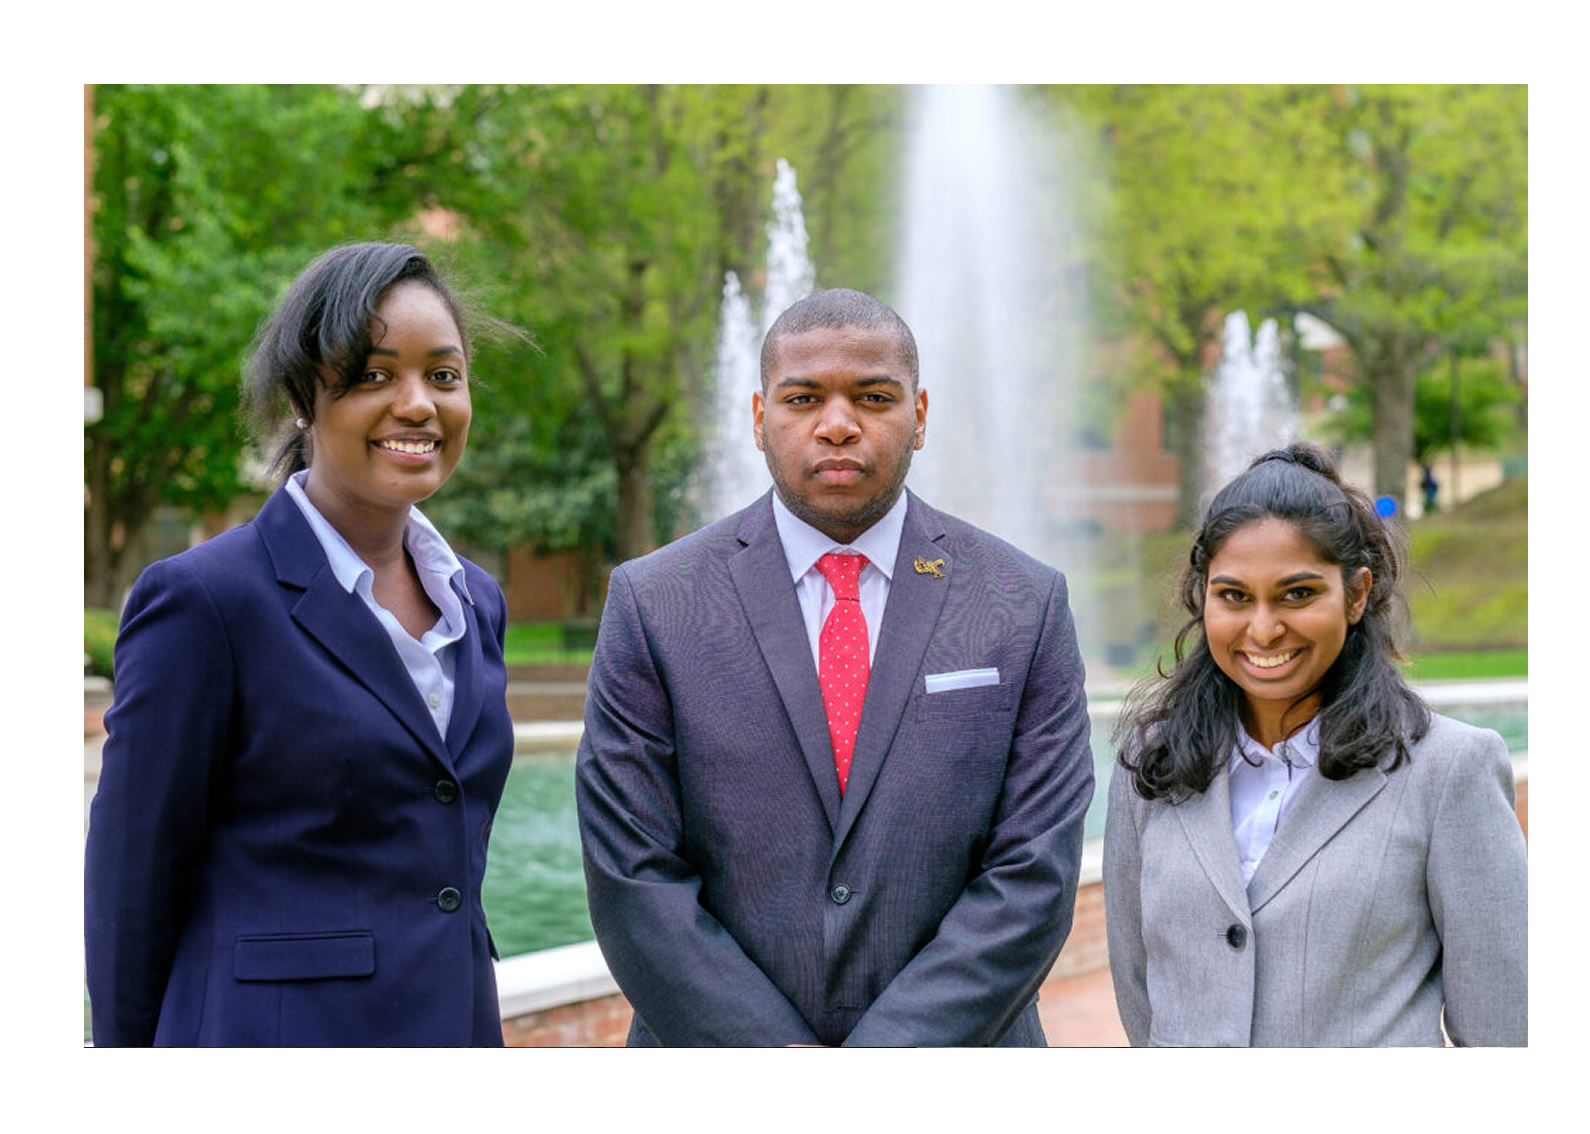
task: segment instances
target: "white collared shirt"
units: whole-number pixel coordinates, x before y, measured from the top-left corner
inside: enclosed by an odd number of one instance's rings
[[[1289,739],[1280,743],[1273,752],[1252,739],[1239,722],[1237,739],[1228,763],[1232,827],[1240,857],[1245,885],[1249,882],[1302,783],[1315,773],[1320,748],[1317,717]]]
[[[878,634],[887,600],[907,507],[907,498],[903,490],[891,509],[851,543],[843,546],[794,515],[774,491],[773,496],[774,517],[807,630],[814,663],[818,662],[821,627],[835,602],[832,587],[815,565],[822,555],[832,552],[862,554],[869,560],[859,575],[860,605],[868,630],[869,664],[875,656]]]
[[[349,594],[358,594],[386,631],[441,735],[445,739],[454,698],[455,652],[446,648],[465,637],[468,625],[459,596],[450,583],[456,577],[465,598],[470,601],[462,565],[444,539],[417,507],[411,507],[404,534],[404,544],[411,556],[423,588],[440,613],[439,621],[418,640],[407,632],[392,613],[378,603],[373,597],[373,571],[310,501],[302,485],[309,472],[305,469],[287,479],[284,488],[301,510],[322,547],[337,581]]]

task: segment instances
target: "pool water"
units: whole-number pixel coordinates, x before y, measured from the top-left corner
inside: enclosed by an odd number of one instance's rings
[[[519,756],[509,777],[494,825],[483,899],[491,930],[502,957],[594,939],[585,900],[584,881],[574,801],[574,753]],[[1528,717],[1526,704],[1438,705],[1438,712],[1500,732],[1512,753],[1528,751]],[[1110,739],[1113,720],[1095,718],[1092,739],[1097,788],[1083,826],[1086,840],[1103,838],[1107,788],[1115,756]]]
[[[516,757],[493,826],[482,896],[488,923],[502,957],[595,938],[587,910],[582,862],[575,807],[575,759],[574,752]]]

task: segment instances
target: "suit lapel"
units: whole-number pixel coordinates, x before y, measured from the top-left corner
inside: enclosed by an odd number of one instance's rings
[[[435,724],[385,630],[359,597],[343,590],[331,569],[324,552],[296,504],[280,489],[267,500],[255,522],[278,574],[279,583],[290,590],[302,592],[290,610],[293,618],[309,635],[337,659],[346,671],[388,708],[426,750],[450,770],[451,763]]]
[[[822,695],[787,560],[773,520],[770,493],[746,511],[737,535],[745,547],[728,560],[730,574],[754,637],[777,688],[811,774],[831,828],[838,824],[840,797]]]
[[[449,648],[454,658],[453,701],[448,723],[447,747],[450,754],[460,754],[482,710],[483,655],[486,629],[478,608],[473,604],[460,579],[454,578],[451,584],[460,601],[467,629],[464,639]]]
[[[899,723],[911,696],[929,644],[954,579],[954,561],[940,544],[945,532],[936,512],[908,493],[908,506],[858,730],[857,740],[841,808],[835,848],[843,841],[870,793],[897,734]],[[919,558],[935,562],[940,575],[918,573],[910,566]]]
[[[1228,769],[1222,764],[1207,789],[1172,807],[1203,871],[1232,912],[1246,922],[1251,916],[1249,899],[1243,885],[1240,856],[1232,829]]]
[[[1300,788],[1249,883],[1248,894],[1252,909],[1256,911],[1275,896],[1327,842],[1385,786],[1386,776],[1379,768],[1369,768],[1341,781],[1328,781],[1316,771]]]

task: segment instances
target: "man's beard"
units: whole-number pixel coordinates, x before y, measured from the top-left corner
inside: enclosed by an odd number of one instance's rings
[[[841,513],[819,511],[808,506],[803,498],[793,491],[779,471],[770,451],[765,454],[770,474],[781,498],[792,514],[814,528],[826,532],[829,527],[852,529],[858,534],[869,528],[886,514],[898,499],[908,472],[915,447],[913,435],[907,439],[893,477],[883,491],[865,500],[857,501],[853,511]]]

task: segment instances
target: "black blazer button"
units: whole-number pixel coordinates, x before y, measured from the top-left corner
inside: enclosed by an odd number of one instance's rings
[[[457,911],[462,906],[462,896],[460,891],[453,887],[445,887],[438,893],[436,901],[441,911],[449,913]]]
[[[1247,937],[1247,930],[1242,924],[1232,924],[1225,933],[1225,938],[1227,942],[1233,949],[1240,950],[1244,947]]]
[[[852,895],[851,889],[847,886],[843,884],[838,884],[833,887],[830,892],[830,899],[837,904],[844,904],[849,901]]]
[[[445,804],[449,804],[455,801],[458,795],[458,789],[457,784],[449,780],[441,780],[434,785],[433,793],[438,802]]]

